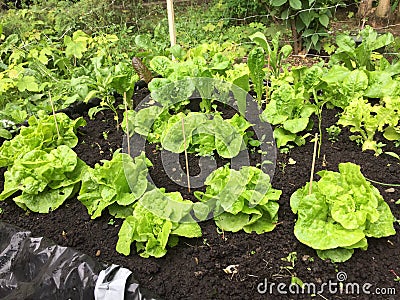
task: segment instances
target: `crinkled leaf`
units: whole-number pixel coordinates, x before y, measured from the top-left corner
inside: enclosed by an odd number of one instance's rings
[[[321,250],[317,250],[317,255],[323,260],[329,259],[331,262],[336,263],[344,262],[350,259],[354,252],[354,249],[336,248],[335,249]]]

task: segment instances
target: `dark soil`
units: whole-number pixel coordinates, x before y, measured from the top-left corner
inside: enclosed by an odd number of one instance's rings
[[[84,206],[75,198],[68,200],[62,207],[48,214],[27,213],[17,207],[11,199],[0,203],[3,212],[0,216],[1,220],[31,231],[34,236],[45,236],[64,246],[69,246],[96,258],[101,262],[119,264],[130,269],[141,285],[166,299],[307,299],[399,299],[394,295],[379,295],[378,292],[394,293],[388,288],[396,288],[396,294],[400,294],[400,282],[396,280],[395,272],[400,275],[400,234],[386,238],[369,240],[369,247],[367,251],[356,250],[352,258],[345,263],[335,264],[319,259],[314,250],[298,242],[292,232],[296,217],[290,210],[289,199],[291,194],[309,180],[313,149],[313,143],[309,141],[305,146],[292,149],[289,154],[279,154],[272,185],[283,192],[280,200],[279,223],[274,231],[260,235],[242,233],[218,232],[213,221],[202,222],[203,237],[195,239],[181,239],[178,246],[170,249],[165,257],[144,259],[134,253],[127,257],[117,253],[115,249],[121,220],[117,220],[111,225],[111,216],[105,213],[98,219],[91,220]],[[337,171],[338,163],[350,161],[359,164],[364,175],[371,180],[389,184],[400,184],[399,160],[387,155],[374,156],[371,152],[364,152],[353,142],[349,140],[349,132],[343,130],[338,142],[333,143],[328,140],[324,130],[321,154],[316,163],[316,171],[327,169]],[[123,130],[117,128],[113,113],[109,111],[100,111],[93,121],[85,115],[88,125],[81,129],[80,142],[75,150],[82,159],[91,166],[103,159],[110,159],[114,151],[122,146]],[[179,190],[188,197],[187,190],[168,182],[158,161],[160,154],[156,147],[148,146],[146,155],[155,163],[150,172],[153,179],[168,190]],[[330,282],[337,285],[337,272],[345,272],[347,276],[345,283],[371,284],[366,288],[371,294],[360,293],[346,294],[345,290],[330,294],[327,286]],[[285,287],[286,295],[278,293],[277,284],[289,284],[293,275],[305,283],[316,284],[317,295],[294,295]],[[394,192],[388,191],[389,186],[374,183],[390,206],[396,218],[400,219],[399,206],[394,203],[400,198],[400,187],[394,187]],[[326,110],[323,114],[323,129],[336,122],[338,110]],[[293,252],[297,252],[297,260],[293,268],[291,263],[281,259]],[[198,169],[198,158],[190,157],[191,169],[194,175]],[[237,265],[237,273],[227,274],[223,269],[231,265]],[[274,293],[259,293],[256,288],[265,289],[265,281]],[[399,149],[389,145],[385,150],[399,153]],[[322,283],[326,285],[323,294],[317,292]],[[396,232],[400,230],[400,225],[395,223]],[[311,134],[318,132],[316,124]],[[3,185],[3,170],[0,180]],[[141,98],[146,94],[141,91]]]

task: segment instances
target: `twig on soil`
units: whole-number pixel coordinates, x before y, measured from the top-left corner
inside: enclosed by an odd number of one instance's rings
[[[49,90],[49,98],[52,109],[53,115],[55,122],[56,129],[57,131],[58,139],[60,139],[61,138],[58,125],[55,111],[54,104],[52,100],[51,94]]]
[[[186,145],[186,138],[185,134],[184,121],[183,116],[181,120],[182,122],[182,130],[184,142],[184,151],[185,157],[186,169],[187,177],[188,191],[190,194],[190,181],[189,168],[187,152]]]
[[[126,96],[126,92],[124,92],[123,97],[124,104],[125,108],[126,120],[126,127],[127,145],[127,151],[129,156],[131,156],[130,146],[130,142],[129,137],[130,139],[129,130],[128,113],[127,101]]]
[[[309,196],[312,192],[312,185],[314,173],[315,165],[316,155],[317,151],[318,139],[318,133],[315,134],[314,149],[312,162],[310,178],[309,189]]]
[[[329,299],[320,294],[316,294],[326,300],[327,300]]]

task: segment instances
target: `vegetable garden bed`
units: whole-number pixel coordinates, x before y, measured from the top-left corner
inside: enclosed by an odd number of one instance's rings
[[[331,282],[339,289],[339,282],[359,284],[361,290],[367,282],[367,292],[377,293],[377,287],[384,293],[393,293],[393,288],[400,292],[396,271],[400,270],[399,254],[400,240],[398,235],[378,239],[368,238],[368,251],[356,250],[351,260],[339,265],[319,259],[314,250],[299,242],[293,234],[296,217],[290,209],[290,195],[308,182],[313,154],[313,143],[307,142],[304,146],[293,148],[288,154],[278,153],[275,173],[272,179],[272,186],[283,191],[279,201],[278,224],[273,231],[259,235],[255,233],[248,234],[241,231],[235,233],[219,231],[212,220],[199,223],[203,233],[202,238],[181,238],[177,246],[169,249],[167,254],[161,258],[143,258],[134,253],[124,256],[116,252],[115,247],[122,221],[112,216],[105,210],[99,218],[91,220],[86,208],[76,197],[67,200],[62,206],[48,214],[26,213],[9,199],[0,203],[3,212],[0,216],[1,220],[32,231],[33,235],[49,237],[60,245],[73,247],[104,262],[123,265],[133,271],[140,284],[165,299],[277,299],[310,299],[310,294],[298,295],[292,294],[288,287],[290,283],[300,280],[304,283],[314,284],[317,288],[316,298],[331,299],[369,299],[373,297],[360,290],[351,292],[330,290],[327,285],[321,294],[320,287]],[[320,156],[315,163],[315,171],[326,170],[338,171],[338,163],[351,162],[361,165],[361,170],[366,178],[383,183],[400,184],[400,171],[398,159],[388,155],[375,156],[372,151],[361,152],[359,147],[349,139],[350,132],[345,128],[336,142],[329,141],[327,133],[323,135]],[[78,156],[91,167],[105,159],[110,160],[113,154],[123,143],[123,130],[117,130],[113,111],[99,111],[93,120],[88,118],[87,112],[82,112],[87,124],[79,130],[79,143],[74,149]],[[167,192],[180,191],[185,199],[197,200],[188,190],[166,180],[160,159],[160,150],[153,145],[147,145],[146,156],[151,160],[150,175],[158,187],[164,187]],[[396,219],[400,218],[396,200],[400,198],[400,189],[374,183],[389,205]],[[322,114],[322,131],[337,122],[339,109],[324,110]],[[189,155],[189,169],[195,173],[198,167],[198,159],[193,155]],[[146,88],[135,93],[134,100],[137,104],[146,94]],[[395,295],[375,295],[373,299],[396,299]],[[318,133],[318,119],[313,116],[315,124],[310,134]],[[396,152],[394,144],[389,142],[384,150]],[[278,284],[287,284],[286,288],[277,289]],[[181,153],[181,163],[184,170],[184,157]],[[4,167],[0,183],[4,184]],[[396,232],[400,229],[399,223],[395,223]],[[118,111],[120,120],[122,120],[122,111]],[[255,165],[258,161],[252,159],[251,163]],[[232,112],[222,110],[223,114]]]
[[[190,23],[183,22],[177,27],[181,44],[169,47],[162,21],[154,28],[158,15],[145,21],[150,30],[136,30],[126,23],[103,31],[94,29],[104,21],[95,14],[80,14],[95,1],[58,1],[60,7],[69,8],[74,2],[76,22],[50,1],[42,2],[50,11],[45,19],[41,7],[7,12],[0,25],[0,207],[2,256],[0,260],[0,296],[13,293],[9,298],[34,299],[23,291],[39,282],[45,287],[49,275],[58,288],[64,272],[45,270],[46,276],[26,284],[18,275],[34,276],[45,263],[40,259],[39,267],[21,251],[27,262],[15,258],[16,249],[25,236],[25,232],[5,245],[17,228],[7,229],[3,221],[83,252],[98,260],[94,272],[105,265],[118,264],[131,270],[142,287],[165,299],[397,299],[400,292],[400,211],[400,69],[399,38],[361,23],[363,29],[346,32],[329,25],[334,7],[326,8],[324,3],[297,1],[273,1],[265,7],[274,22],[269,25],[244,17],[242,26],[235,26],[221,10],[221,4],[233,15],[244,9],[237,1],[216,1],[212,9],[198,12],[202,20],[217,13],[218,24],[198,22],[188,13]],[[78,276],[86,284],[100,283],[95,274],[87,283],[80,268]],[[343,9],[343,30],[354,12]],[[321,48],[328,56],[305,57],[299,53],[320,53]],[[276,12],[292,23],[277,25]],[[96,16],[95,23],[84,26],[85,20]],[[125,12],[143,13],[121,5]],[[64,265],[56,256],[47,260]],[[102,11],[109,3],[101,1]],[[104,16],[111,20],[119,14]],[[47,254],[37,249],[42,258]]]

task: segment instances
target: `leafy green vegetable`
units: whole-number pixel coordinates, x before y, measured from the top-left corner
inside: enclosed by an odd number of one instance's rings
[[[134,159],[127,154],[116,151],[113,156],[112,160],[108,161],[103,161],[103,165],[96,164],[94,168],[89,168],[82,178],[82,184],[78,198],[86,207],[92,219],[99,217],[105,208],[115,203],[121,206],[127,206],[138,200],[148,188],[147,174],[148,172],[148,166],[151,166],[151,162],[146,158],[144,153]]]
[[[46,213],[59,207],[62,203],[76,192],[79,186],[82,175],[85,171],[87,166],[83,161],[78,158],[75,152],[65,145],[62,145],[48,152],[41,150],[32,150],[17,159],[11,167],[5,173],[5,180],[4,189],[0,196],[0,200],[4,200],[18,191],[22,191],[21,195],[13,198],[17,205],[26,210],[28,209],[35,212]]]
[[[400,135],[396,133],[396,126],[398,126],[400,121],[400,97],[385,97],[380,101],[380,105],[376,105],[372,106],[368,101],[361,98],[353,99],[344,111],[338,122],[341,125],[350,127],[350,131],[356,134],[349,137],[353,140],[358,140],[362,142],[362,150],[373,150],[377,156],[379,154],[383,151],[379,146],[378,142],[373,139],[377,131],[384,132],[384,136],[390,140],[400,140]]]
[[[233,125],[240,125],[237,122],[223,119],[220,115],[216,114],[213,119],[209,120],[207,114],[191,112],[186,115],[179,114],[169,119],[168,124],[161,138],[161,143],[164,149],[177,153],[184,152],[184,139],[182,129],[182,117],[184,123],[186,144],[188,148],[188,152],[197,152],[201,155],[212,155],[213,150],[216,149],[219,155],[226,158],[231,158],[236,156],[242,148],[242,143],[244,132],[247,128],[251,126],[244,118],[237,115],[233,118],[242,120],[244,125],[240,130]]]
[[[206,192],[195,192],[195,196],[203,203],[196,203],[194,209],[196,216],[200,219],[206,218],[211,211],[214,215],[214,219],[218,227],[224,230],[235,232],[242,230],[249,233],[254,231],[259,234],[273,230],[277,224],[279,206],[278,201],[282,191],[271,188],[270,177],[259,169],[249,166],[244,166],[238,171],[230,169],[227,165],[216,170],[209,175],[204,183],[207,185]]]
[[[371,26],[366,26],[360,33],[362,40],[361,44],[357,46],[354,39],[347,35],[340,35],[335,39],[338,46],[335,52],[331,57],[329,64],[333,66],[343,62],[346,67],[351,70],[353,69],[365,67],[366,69],[371,71],[374,70],[379,63],[374,63],[372,55],[374,51],[391,44],[394,40],[393,34],[389,33],[383,34],[378,36],[378,33]]]
[[[162,190],[154,189],[145,193],[137,203],[133,204],[133,213],[125,219],[121,227],[119,234],[119,239],[116,247],[117,251],[125,255],[129,255],[131,243],[136,241],[136,248],[138,253],[143,257],[153,256],[158,258],[163,256],[167,253],[166,245],[173,246],[177,244],[179,235],[190,238],[195,237],[200,237],[202,234],[200,226],[195,222],[189,214],[193,204],[191,201],[183,199],[179,192],[166,193]]]
[[[351,71],[345,67],[337,65],[331,68],[323,78],[322,80],[326,82],[327,86],[325,89],[325,96],[329,102],[338,107],[344,108],[350,103],[353,98],[357,98],[364,95],[365,91],[368,87],[369,83],[367,73],[363,70],[358,69]]]
[[[260,105],[262,98],[265,89],[263,81],[266,74],[263,69],[265,64],[265,56],[263,48],[259,47],[254,47],[249,54],[247,63],[250,71],[250,77],[254,84],[254,89],[257,95],[257,100]]]
[[[167,57],[163,56],[156,56],[151,60],[150,65],[153,71],[163,76],[163,78],[154,78],[149,84],[149,88],[152,98],[164,107],[170,109],[177,111],[182,107],[182,104],[186,104],[197,88],[197,90],[203,99],[201,106],[202,111],[210,112],[211,108],[211,101],[218,100],[224,103],[229,96],[229,89],[233,92],[240,112],[244,113],[246,109],[246,96],[249,89],[249,70],[246,64],[233,64],[233,58],[226,54],[221,48],[214,44],[202,44],[197,47],[192,49],[180,56],[179,60],[173,61]]]
[[[272,92],[270,101],[266,106],[264,111],[260,117],[263,121],[271,123],[273,125],[280,125],[275,128],[274,132],[274,136],[277,142],[277,147],[283,147],[290,141],[294,141],[299,145],[305,143],[296,134],[306,129],[310,122],[310,117],[317,109],[316,105],[310,103],[308,92],[305,88],[306,87],[301,80],[294,85],[284,81],[278,81],[274,84],[279,84],[279,88],[277,88]]]
[[[317,172],[322,178],[317,182],[313,182],[311,195],[308,183],[291,195],[290,203],[293,213],[297,213],[298,217],[293,231],[299,241],[316,250],[318,255],[323,259],[328,258],[335,262],[341,262],[350,258],[356,248],[367,250],[367,242],[366,237],[372,237],[379,238],[395,234],[393,223],[395,219],[391,212],[389,207],[377,189],[366,180],[360,171],[360,167],[352,163],[340,163],[339,172],[327,171]]]
[[[131,137],[135,132],[147,138],[148,141],[152,143],[156,143],[160,141],[161,136],[165,130],[166,126],[168,125],[168,121],[171,117],[167,109],[157,106],[151,106],[139,110],[139,112],[128,110],[128,117],[126,117],[126,113],[124,113],[124,118],[122,123],[122,127],[125,132],[126,130],[126,122],[128,122],[128,129]]]
[[[29,127],[22,127],[20,133],[11,140],[9,141],[5,141],[0,148],[0,167],[7,166],[11,166],[27,153],[32,150],[42,150],[48,152],[60,145],[65,145],[71,148],[75,147],[78,143],[78,139],[76,135],[77,128],[86,124],[86,121],[81,117],[75,120],[71,120],[65,113],[57,113],[56,116],[58,130],[53,115],[47,115],[43,112],[37,117],[33,116],[28,119]]]
[[[134,132],[146,136],[149,142],[160,142],[163,148],[174,153],[182,153],[185,149],[184,145],[186,140],[186,148],[189,153],[198,153],[202,156],[212,155],[215,149],[221,157],[228,158],[235,157],[243,148],[247,129],[252,125],[241,116],[236,114],[230,119],[224,119],[218,114],[213,115],[197,112],[190,112],[186,115],[181,113],[171,116],[168,111],[156,106],[153,106],[139,110],[137,113],[128,113],[128,118],[124,117],[123,128],[126,128],[126,122],[128,122],[130,135]],[[182,123],[183,122],[185,135],[183,134]]]
[[[281,71],[283,61],[290,55],[292,51],[292,47],[289,45],[285,45],[279,49],[279,39],[282,33],[278,31],[272,39],[270,44],[264,34],[258,31],[249,38],[253,41],[265,51],[269,61],[269,65],[271,69],[271,73],[277,78],[278,78]],[[250,66],[249,67],[251,70]]]

